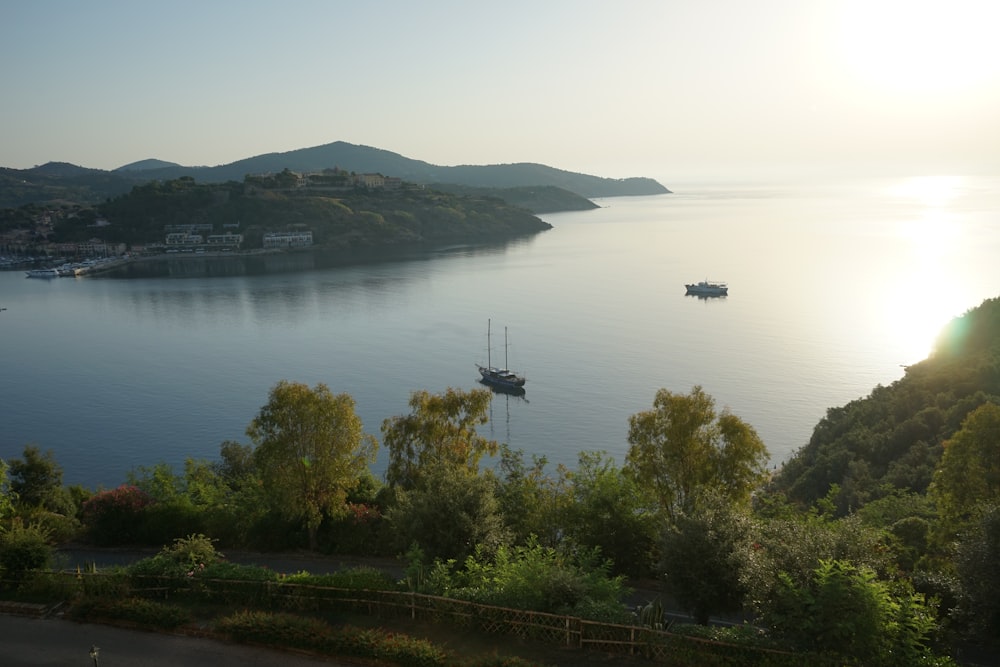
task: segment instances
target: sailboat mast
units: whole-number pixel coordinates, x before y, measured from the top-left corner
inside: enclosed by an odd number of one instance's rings
[[[491,359],[491,319],[488,319],[488,363],[487,368],[492,368]]]
[[[507,356],[508,354],[507,331],[507,327],[505,325],[505,370],[509,368],[509,364]]]

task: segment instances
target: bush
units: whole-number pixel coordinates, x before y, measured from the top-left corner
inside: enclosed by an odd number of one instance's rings
[[[179,607],[140,598],[110,599],[103,598],[85,598],[71,607],[70,616],[77,620],[120,620],[151,628],[172,629],[189,622],[192,618],[187,610]]]
[[[322,620],[285,613],[274,613],[251,611],[245,611],[217,620],[216,629],[235,640],[282,647],[295,648],[328,654],[385,660],[399,665],[419,667],[434,667],[447,664],[447,654],[427,641],[400,634],[384,634],[378,631],[345,626],[335,628]]]
[[[82,510],[83,523],[92,541],[99,546],[108,546],[137,543],[139,537],[145,508],[152,503],[149,495],[132,485],[123,485],[115,489],[99,492],[83,503]]]
[[[47,568],[52,557],[52,548],[49,543],[49,532],[38,524],[25,525],[16,519],[10,529],[0,534],[0,568],[5,579],[20,583],[29,571]]]
[[[350,569],[321,575],[314,575],[307,572],[302,572],[288,576],[283,580],[288,583],[303,585],[353,589],[354,590],[397,590],[398,586],[395,580],[385,571],[369,567],[358,567]]]

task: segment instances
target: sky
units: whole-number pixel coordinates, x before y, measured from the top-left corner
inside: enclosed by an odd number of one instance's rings
[[[439,165],[533,162],[608,177],[649,176],[663,180],[720,173],[764,174],[774,170],[882,170],[917,175],[1000,171],[1000,3],[993,0],[598,0],[413,1],[264,0],[0,0],[0,166],[24,169],[54,160],[107,170],[152,157],[191,166],[224,164],[248,157],[342,141],[376,147]]]

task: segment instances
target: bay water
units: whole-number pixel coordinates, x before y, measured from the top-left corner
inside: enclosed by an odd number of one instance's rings
[[[997,180],[979,177],[932,176],[805,184],[668,183],[674,194],[598,200],[599,210],[542,215],[554,229],[506,244],[445,246],[352,263],[310,255],[288,256],[255,266],[193,258],[135,267],[129,276],[27,279],[22,271],[0,272],[0,458],[18,457],[27,443],[52,451],[64,470],[64,482],[96,488],[117,486],[135,467],[167,462],[179,472],[186,458],[216,459],[223,440],[246,442],[245,429],[278,380],[327,384],[334,393],[350,393],[367,431],[379,438],[383,419],[408,413],[411,391],[480,388],[475,364],[487,360],[487,321],[492,321],[492,361],[502,365],[506,328],[509,366],[528,378],[524,397],[495,394],[484,435],[572,468],[580,451],[602,450],[624,463],[629,415],[650,408],[657,389],[688,393],[695,384],[758,430],[776,466],[805,444],[824,413],[904,376],[904,366],[926,358],[939,331],[954,317],[1000,294],[1000,191]],[[685,295],[684,284],[706,279],[729,282],[728,298],[701,299]],[[372,471],[381,476],[387,459],[381,450]]]

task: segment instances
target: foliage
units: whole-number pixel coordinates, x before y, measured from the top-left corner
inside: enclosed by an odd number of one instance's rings
[[[956,530],[973,515],[979,504],[1000,502],[1000,403],[986,403],[970,413],[964,420],[961,427],[944,445],[944,453],[937,468],[931,490],[945,524]]]
[[[187,608],[133,597],[123,599],[87,597],[75,603],[70,610],[71,618],[82,621],[105,620],[125,621],[139,626],[162,629],[173,629],[191,621],[191,615]]]
[[[545,474],[547,459],[543,456],[533,455],[530,468],[524,463],[524,451],[511,449],[505,444],[500,444],[498,471],[500,476],[496,491],[498,505],[506,527],[510,532],[513,543],[523,544],[533,535],[541,545],[555,547],[563,540],[563,520],[571,500],[567,489],[568,476],[562,467],[558,478]]]
[[[864,567],[888,577],[895,573],[892,550],[888,546],[886,533],[867,525],[856,515],[836,520],[824,515],[810,515],[754,521],[750,544],[740,570],[748,607],[766,617],[777,596],[777,589],[783,584],[778,578],[779,572],[800,587],[807,586],[813,577],[815,569],[822,560],[843,560]]]
[[[485,455],[495,455],[499,445],[478,435],[476,426],[488,423],[487,413],[491,398],[490,390],[483,389],[465,391],[448,388],[444,393],[435,395],[425,391],[412,392],[409,403],[411,414],[385,419],[382,426],[383,442],[388,449],[389,457],[386,479],[391,486],[409,490],[419,485],[421,477],[428,468],[453,468],[476,474],[480,459]]]
[[[8,474],[9,466],[6,461],[0,458],[0,531],[8,519],[13,516],[14,510],[14,506],[16,498],[10,488],[10,482]]]
[[[192,534],[185,537],[175,539],[172,544],[164,547],[160,553],[165,557],[185,567],[205,566],[213,564],[222,560],[224,556],[215,549],[215,541],[202,534]]]
[[[340,514],[344,512],[347,493],[369,462],[374,460],[377,444],[373,438],[363,433],[361,421],[354,410],[354,400],[347,394],[333,395],[327,386],[321,383],[311,389],[305,384],[281,381],[270,391],[268,403],[262,408],[247,429],[247,434],[256,445],[254,455],[263,483],[264,490],[277,510],[289,516],[304,518],[308,532],[310,549],[317,549],[317,532],[325,514]]]
[[[98,492],[83,504],[82,511],[83,524],[94,543],[101,546],[127,544],[135,543],[140,531],[145,508],[149,506],[152,501],[146,493],[131,485],[123,485],[114,489]]]
[[[0,570],[4,579],[21,582],[29,571],[47,568],[52,558],[52,548],[49,543],[49,534],[44,528],[37,524],[24,525],[21,521],[15,520],[10,528],[0,533]]]
[[[17,499],[17,504],[23,508],[42,508],[48,511],[72,517],[76,509],[67,491],[62,485],[63,471],[56,461],[51,450],[42,453],[37,446],[27,445],[24,450],[22,459],[13,459],[9,460],[10,490]]]
[[[300,572],[283,578],[286,583],[361,590],[397,590],[399,587],[396,581],[385,571],[375,568],[362,566],[325,574],[311,574],[307,572]]]
[[[430,572],[422,578],[427,592],[487,604],[551,613],[582,616],[596,620],[621,622],[626,618],[622,602],[625,592],[623,577],[610,575],[610,563],[601,560],[597,551],[568,555],[530,540],[527,545],[513,547],[501,546],[494,553],[480,547],[464,561],[461,568],[456,567],[456,561],[436,561]]]
[[[723,499],[716,499],[689,514],[681,514],[674,523],[666,527],[661,544],[661,570],[668,589],[680,605],[691,613],[699,624],[707,625],[712,614],[723,612],[736,612],[742,608],[745,593],[742,574],[751,538],[751,521],[745,510],[730,506]]]
[[[611,560],[615,571],[633,576],[648,576],[653,566],[657,527],[654,502],[632,476],[625,474],[605,452],[584,452],[579,455],[577,469],[566,473],[568,480],[567,497],[560,520],[554,527],[562,526],[564,539],[587,550],[599,549],[602,555]]]
[[[833,483],[841,486],[836,505],[842,515],[894,489],[906,489],[922,495],[929,487],[945,441],[952,437],[970,413],[985,403],[1000,403],[1000,298],[990,299],[951,322],[943,331],[930,358],[906,368],[906,376],[887,387],[878,386],[866,397],[830,410],[814,429],[810,442],[786,462],[774,479],[774,489],[785,492],[792,501],[808,506],[825,495]]]
[[[447,664],[447,653],[425,640],[417,639],[401,634],[392,634],[346,626],[334,627],[319,619],[283,613],[273,613],[254,611],[242,611],[216,621],[216,629],[237,641],[313,651],[328,655],[345,656],[384,660],[403,666],[430,667]]]
[[[462,559],[469,555],[475,545],[481,544],[492,550],[509,540],[494,492],[495,482],[487,476],[470,474],[464,467],[457,468],[436,463],[423,466],[419,486],[410,490],[398,490],[394,506],[387,511],[386,519],[400,549],[417,542],[429,558]]]
[[[664,389],[657,391],[652,410],[640,412],[629,418],[629,448],[625,465],[640,485],[654,493],[668,521],[674,521],[680,514],[696,509],[702,495],[708,492],[720,494],[734,503],[748,503],[751,494],[765,478],[765,466],[768,456],[767,449],[752,427],[725,409],[720,414],[716,413],[713,399],[696,385],[688,395],[676,394]]]
[[[841,560],[822,560],[809,581],[804,585],[799,585],[783,572],[774,605],[765,620],[773,632],[801,650],[816,650],[858,661],[863,664],[906,667],[933,658],[929,643],[936,626],[934,614],[921,595],[901,581],[893,585],[879,580],[871,569],[854,566]]]
[[[959,538],[955,560],[955,566],[963,589],[960,606],[961,625],[969,635],[982,641],[995,642],[1000,635],[1000,573],[997,568],[1000,558],[1000,505],[993,504],[983,507],[977,521]]]

